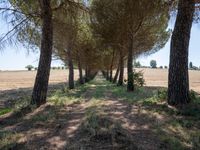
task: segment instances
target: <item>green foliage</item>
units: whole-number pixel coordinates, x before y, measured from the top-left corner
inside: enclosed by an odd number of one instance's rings
[[[143,87],[145,84],[144,75],[143,77],[143,72],[141,71],[137,72],[135,71],[133,72],[133,76],[134,86],[137,87]],[[124,79],[125,84],[127,81],[127,79]]]
[[[190,136],[192,137],[191,140],[194,148],[195,147],[196,149],[200,149],[200,132],[198,131],[194,133]]]
[[[5,150],[15,149],[16,146],[17,148],[17,141],[21,136],[21,135],[14,132],[8,131],[0,131],[0,140],[1,138],[0,143],[0,149]]]
[[[77,89],[69,90],[67,87],[63,86],[62,89],[58,90],[57,90],[50,95],[48,100],[55,105],[64,105],[68,104],[67,105],[71,104],[78,103],[83,99],[82,94],[87,90],[88,86],[89,83],[86,84],[82,85],[81,85],[76,88]]]
[[[79,136],[84,136],[84,142],[88,144],[85,140],[101,139],[108,136],[111,139],[119,139],[119,135],[124,138],[119,142],[127,144],[129,139],[132,138],[131,142],[137,145],[138,143],[133,142],[136,136],[131,137],[131,134],[123,128],[121,123],[125,123],[121,118],[125,117],[125,119],[135,120],[136,125],[141,126],[141,124],[150,126],[151,135],[155,135],[158,139],[159,149],[176,149],[180,150],[189,149],[200,149],[200,144],[199,119],[200,121],[199,96],[194,92],[190,92],[194,100],[186,107],[181,110],[168,106],[164,101],[166,98],[167,92],[165,88],[161,89],[150,87],[139,87],[133,94],[132,92],[128,93],[125,86],[119,87],[99,78],[84,85],[80,86],[73,90],[69,90],[64,86],[59,90],[51,91],[48,99],[51,104],[41,108],[30,115],[26,116],[21,112],[25,110],[26,103],[29,99],[25,96],[18,101],[17,108],[22,108],[20,111],[23,117],[19,119],[19,112],[14,112],[18,115],[13,119],[16,121],[5,120],[8,126],[20,123],[21,127],[28,126],[28,131],[35,129],[39,130],[38,125],[44,127],[49,127],[53,130],[57,131],[57,125],[64,124],[69,121],[68,114],[72,115],[72,121],[73,119],[73,109],[69,111],[65,108],[70,105],[70,107],[77,108],[76,106],[86,106],[83,115],[84,115],[80,120],[82,121],[77,131]],[[21,134],[4,130],[5,123],[1,125],[0,136],[0,149],[17,149],[19,144],[17,140],[20,139]],[[116,120],[113,119],[114,116],[109,113],[115,111],[120,112],[126,112],[121,114],[120,118],[116,115]],[[22,137],[30,136],[29,132],[23,132]],[[108,103],[107,99],[112,99],[114,103]],[[132,112],[137,113],[137,109],[139,114],[133,116]],[[127,115],[127,111],[129,114],[129,107],[130,109],[130,115]],[[22,146],[27,145],[22,142]],[[61,105],[69,105],[64,107]],[[114,108],[114,110],[110,110],[110,108]],[[28,148],[20,148],[24,150]],[[135,150],[139,148],[131,148]],[[75,104],[75,107],[74,106],[70,104]],[[110,104],[114,104],[111,107]]]
[[[195,66],[194,66],[192,62],[190,62],[189,65],[189,69],[194,70],[199,70],[199,68]]]
[[[151,60],[150,63],[151,68],[157,68],[157,64],[156,60]]]
[[[35,67],[31,65],[27,65],[25,68],[29,70],[27,71],[30,71]]]
[[[189,116],[199,118],[200,120],[200,108],[199,104],[191,104],[193,103],[189,104],[186,106],[183,107],[185,108],[180,109],[178,113],[181,115],[185,116]]]
[[[56,113],[55,109],[49,109],[49,110],[42,113],[43,114],[38,114],[33,116],[30,121],[33,123],[40,122],[46,122],[50,120],[52,120],[56,117]]]
[[[157,98],[155,97],[151,97],[147,99],[146,99],[143,101],[142,102],[143,105],[148,106],[152,106],[158,103],[159,102]]]
[[[179,139],[173,136],[161,136],[161,141],[163,142],[161,146],[163,148],[169,149],[172,150],[184,150],[185,149],[183,145],[182,144]]]
[[[165,89],[159,89],[157,94],[158,98],[158,99],[167,100],[167,90]]]
[[[27,107],[30,106],[31,98],[28,96],[23,96],[21,97],[16,101],[14,105],[14,109],[17,111]]]
[[[98,38],[100,43],[100,49],[113,49],[120,56],[120,49],[123,49],[123,55],[126,56],[129,54],[127,48],[130,43],[130,35],[135,35],[132,45],[132,50],[135,57],[141,54],[149,54],[153,53],[157,51],[164,46],[168,39],[171,31],[166,31],[167,29],[169,16],[168,15],[168,8],[162,4],[166,3],[163,1],[154,1],[150,4],[148,0],[133,0],[135,1],[121,0],[117,1],[113,0],[94,0],[91,7],[92,29],[94,36],[94,38]],[[109,61],[112,55],[110,52],[109,56],[101,55],[106,57],[105,59],[106,63],[102,64],[106,70],[111,65],[111,61]],[[118,66],[118,61],[116,61],[114,66]],[[135,65],[140,65],[139,63]],[[108,52],[108,50],[105,51]]]
[[[141,68],[141,65],[139,61],[134,61],[133,67],[134,66],[136,68]]]
[[[134,71],[133,73],[133,77],[134,83],[136,87],[143,87],[145,84],[144,75],[143,77],[143,72],[141,71],[138,72]]]
[[[193,63],[191,61],[189,64],[189,68],[192,69],[193,67]]]
[[[189,94],[191,100],[194,101],[198,100],[197,93],[195,91],[191,90]]]
[[[12,111],[12,109],[10,108],[0,108],[0,116],[8,113]]]

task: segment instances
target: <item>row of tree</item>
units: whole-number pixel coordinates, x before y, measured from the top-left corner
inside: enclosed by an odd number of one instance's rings
[[[188,51],[190,35],[195,9],[195,4],[200,2],[193,0],[172,0],[168,1],[164,0],[156,0],[149,2],[149,0],[95,0],[91,1],[77,0],[31,0],[27,1],[21,0],[7,0],[2,3],[0,10],[11,24],[13,28],[0,39],[1,46],[8,41],[12,42],[15,38],[29,48],[34,49],[40,47],[40,59],[32,95],[32,102],[38,106],[46,103],[46,100],[52,56],[61,59],[69,67],[69,88],[74,89],[74,65],[78,66],[79,72],[79,81],[81,85],[94,77],[99,70],[103,72],[108,80],[118,84],[119,86],[123,85],[124,73],[125,65],[127,68],[127,91],[134,91],[134,79],[133,62],[135,58],[142,54],[148,55],[156,52],[164,46],[168,40],[171,32],[168,28],[168,24],[171,12],[178,7],[178,11],[175,26],[172,36],[170,56],[169,81],[168,90],[168,103],[172,105],[186,104],[190,101],[189,92],[188,67]],[[113,70],[117,71],[113,77]],[[85,74],[83,76],[83,70],[85,70]]]

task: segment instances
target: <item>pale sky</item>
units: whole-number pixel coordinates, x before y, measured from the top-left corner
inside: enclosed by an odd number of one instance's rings
[[[24,70],[26,66],[30,64],[36,67],[37,67],[38,64],[39,54],[33,53],[32,52],[28,53],[26,49],[19,45],[18,47],[7,47],[2,51],[1,49],[0,56],[0,70]],[[200,66],[200,45],[199,47],[200,39],[200,25],[194,24],[192,30],[190,44],[189,61],[192,61],[194,66]],[[168,66],[169,64],[169,58],[170,44],[170,40],[169,40],[165,47],[158,52],[149,56],[141,57],[138,59],[141,63],[142,65],[149,66],[150,61],[153,59],[157,61],[157,65],[160,66]],[[1,20],[0,21],[0,34],[5,33],[8,29],[7,25]],[[53,61],[51,66],[57,66],[62,65],[62,61]],[[172,28],[174,23],[170,22],[168,27]]]

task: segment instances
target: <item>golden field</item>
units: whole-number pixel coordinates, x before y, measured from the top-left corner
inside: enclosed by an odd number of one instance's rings
[[[15,89],[24,88],[30,88],[33,86],[35,78],[36,72],[37,71],[6,71],[4,72],[0,72],[0,91]],[[144,74],[144,77],[146,82],[146,86],[150,86],[167,87],[167,82],[168,70],[166,69],[154,69],[145,68],[141,69],[135,69],[138,71],[142,70]],[[53,84],[67,82],[68,78],[68,70],[53,70],[51,71],[50,80],[50,84]],[[190,72],[189,70],[190,84],[190,88],[194,90],[199,93],[200,93],[200,71],[195,71],[191,70]],[[75,79],[78,79],[78,70],[75,70]]]

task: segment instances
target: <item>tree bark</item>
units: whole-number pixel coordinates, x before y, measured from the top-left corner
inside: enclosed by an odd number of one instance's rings
[[[132,37],[130,40],[128,52],[128,56],[127,67],[127,76],[128,80],[127,87],[127,91],[132,92],[130,91],[134,91],[134,86],[133,71],[133,45],[132,47],[133,42]]]
[[[122,51],[120,51],[120,73],[118,81],[118,84],[116,85],[121,86],[123,85],[124,73],[124,62],[123,58]]]
[[[110,69],[110,73],[109,78],[110,82],[112,82],[113,70],[113,66],[115,54],[115,50],[113,50],[111,64]]]
[[[113,81],[113,83],[116,83],[119,75],[119,67],[120,69],[119,64],[115,74]]]
[[[50,71],[51,62],[52,58],[52,54],[53,36],[53,31],[52,14],[51,5],[49,0],[42,0],[38,1],[40,2],[42,13],[41,11],[42,19],[42,30],[41,49],[39,62],[38,69],[33,90],[32,95],[32,103],[37,105],[38,107],[43,104],[47,102],[46,101],[48,86]]]
[[[178,11],[178,12],[174,29],[171,42],[170,55],[169,75],[168,78],[168,103],[171,105],[181,105],[186,104],[190,102],[189,92],[188,61],[188,56],[189,46],[190,36],[193,19],[194,12],[195,8],[195,4],[194,0],[179,0]]]
[[[74,67],[71,54],[71,47],[69,47],[67,53],[68,57],[68,61],[69,73],[69,82],[68,80],[69,84],[69,89],[74,89]]]
[[[79,82],[80,84],[84,84],[83,74],[82,69],[81,60],[80,62],[80,57],[78,57],[78,62],[79,76]]]
[[[107,69],[106,74],[106,80],[109,81],[109,69]]]
[[[112,82],[113,76],[113,71],[114,70],[110,69],[109,80],[111,82]]]
[[[87,66],[86,65],[85,76],[85,82],[89,82],[90,80],[90,76],[91,72],[89,67]]]

